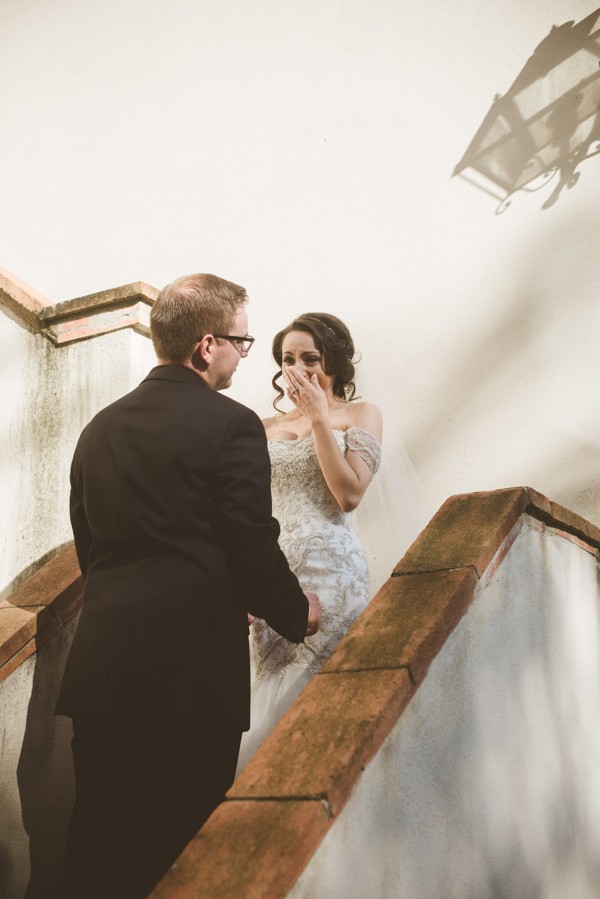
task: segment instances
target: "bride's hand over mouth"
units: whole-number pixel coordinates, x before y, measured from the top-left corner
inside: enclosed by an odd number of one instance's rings
[[[307,419],[313,424],[328,423],[329,419],[329,413],[327,397],[319,382],[316,373],[308,377],[293,366],[284,366],[283,373],[287,388],[287,396]]]

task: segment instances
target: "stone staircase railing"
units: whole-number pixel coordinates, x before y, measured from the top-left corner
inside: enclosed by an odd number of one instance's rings
[[[53,345],[60,346],[128,327],[145,336],[149,336],[149,310],[160,291],[141,281],[62,302],[51,304],[44,296],[4,269],[0,268],[0,306],[31,331],[42,333]]]
[[[390,578],[233,785],[226,798],[151,895],[151,899],[284,899],[323,899],[333,895],[356,899],[367,895],[383,899],[476,895],[518,896],[551,894],[538,889],[546,867],[539,871],[519,870],[519,822],[527,812],[515,807],[505,826],[516,835],[503,872],[504,892],[488,885],[498,859],[472,861],[480,828],[460,820],[485,814],[487,799],[468,786],[474,771],[460,769],[460,757],[478,732],[476,717],[493,712],[494,701],[479,695],[483,687],[465,677],[460,666],[478,655],[474,616],[498,658],[490,667],[484,657],[482,684],[493,684],[510,708],[522,701],[514,681],[528,676],[529,647],[525,645],[519,658],[512,643],[521,644],[519,624],[506,646],[495,648],[495,637],[485,633],[485,620],[505,614],[495,599],[485,612],[485,589],[494,584],[522,533],[581,554],[592,573],[587,604],[571,614],[593,614],[598,602],[600,529],[529,488],[517,488],[452,497],[445,503],[399,563]],[[538,571],[518,571],[524,597],[516,611],[505,611],[509,619],[526,613],[538,622],[532,628],[542,686],[553,662],[537,644],[537,634],[547,628],[553,589],[544,566],[544,549]],[[542,815],[541,827],[566,828],[564,807],[558,802]],[[590,863],[589,857],[579,861],[580,892],[574,880],[560,895],[594,896],[583,885]],[[452,672],[449,681],[426,690],[432,665]],[[455,695],[465,695],[461,714],[448,717],[444,710],[455,702]],[[502,762],[512,771],[511,733],[500,734],[509,757]],[[534,752],[533,770],[526,770],[523,797],[538,775]],[[457,837],[460,852],[448,848],[464,826],[470,834],[465,846]],[[599,797],[598,785],[576,783],[576,791]],[[570,597],[559,592],[554,607],[562,615]],[[554,857],[566,852],[561,865],[575,864],[563,845],[554,847]],[[411,881],[407,872],[418,855],[423,863]],[[574,827],[574,845],[580,844],[579,827],[587,831],[585,820]],[[447,736],[448,745],[436,748],[438,729]],[[595,771],[596,745],[590,745],[590,772]],[[580,817],[594,814],[581,798]],[[595,696],[600,696],[600,676],[593,673]],[[516,657],[509,666],[498,661],[506,654]],[[470,887],[461,886],[472,863]],[[479,855],[501,851],[486,844]],[[559,770],[556,775],[567,781],[573,772]],[[577,743],[583,736],[575,728],[570,736]],[[419,711],[428,702],[436,714]],[[532,724],[532,744],[540,738]],[[596,706],[586,711],[597,720]],[[551,696],[559,719],[559,701]],[[566,722],[557,720],[559,734]]]

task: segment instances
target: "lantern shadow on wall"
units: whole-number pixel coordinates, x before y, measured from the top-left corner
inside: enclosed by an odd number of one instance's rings
[[[553,27],[531,56],[505,96],[497,95],[481,126],[454,172],[489,193],[500,201],[496,211],[501,212],[510,206],[512,196],[518,191],[534,192],[555,181],[554,188],[541,207],[546,209],[555,204],[564,188],[572,188],[580,178],[579,166],[587,159],[600,154],[600,8],[577,24],[572,21]]]

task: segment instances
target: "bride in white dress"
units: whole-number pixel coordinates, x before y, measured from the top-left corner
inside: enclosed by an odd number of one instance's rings
[[[281,370],[272,381],[280,400],[285,394],[277,382],[283,374],[287,395],[295,408],[264,421],[272,465],[273,513],[281,525],[280,545],[304,590],[318,593],[322,609],[320,630],[299,645],[291,644],[257,618],[250,628],[253,668],[250,730],[243,735],[238,765],[241,770],[368,603],[369,595],[369,574],[366,556],[353,526],[351,512],[356,509],[378,469],[381,457],[382,417],[378,406],[354,398],[354,345],[347,327],[336,317],[321,312],[301,315],[273,339],[273,354]]]

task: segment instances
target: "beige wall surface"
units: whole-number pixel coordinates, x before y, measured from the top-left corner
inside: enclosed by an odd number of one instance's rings
[[[598,304],[600,156],[580,162],[578,180],[545,209],[559,176],[536,192],[516,194],[507,210],[497,215],[498,201],[452,174],[497,95],[506,93],[550,28],[591,15],[593,2],[546,0],[532,3],[463,0],[448,5],[430,0],[302,0],[205,0],[122,0],[24,3],[4,0],[1,7],[0,103],[5,124],[0,145],[0,263],[56,302],[140,279],[159,287],[186,271],[213,271],[245,285],[251,293],[250,328],[258,342],[238,373],[232,395],[261,408],[270,390],[270,336],[298,311],[327,310],[344,317],[354,333],[372,384],[369,398],[385,407],[388,441],[402,436],[434,509],[450,494],[526,483],[596,522],[600,521]],[[22,369],[6,360],[33,338],[2,333],[4,385],[16,401],[25,392]],[[79,365],[91,383],[111,377],[90,343],[82,346]],[[566,75],[560,67],[540,84],[542,106],[549,87]],[[558,34],[568,50],[572,34],[569,26]],[[12,427],[3,414],[3,441]],[[60,527],[49,543],[67,538]],[[121,381],[105,392],[125,392]]]
[[[597,761],[600,744],[600,724],[594,710],[600,701],[600,573],[598,557],[524,515],[504,544],[511,549],[501,548],[476,588],[474,601],[433,662],[425,678],[291,892],[288,899],[359,899],[371,895],[383,899],[428,899],[432,897],[493,899],[538,896],[548,899],[592,899],[597,896],[600,867],[600,778]]]
[[[72,538],[68,514],[70,461],[80,432],[95,412],[136,385],[154,361],[150,341],[127,328],[92,340],[56,348],[40,334],[31,334],[7,316],[0,316],[0,492],[3,510],[0,520],[0,600],[9,595],[12,589],[46,557]]]

